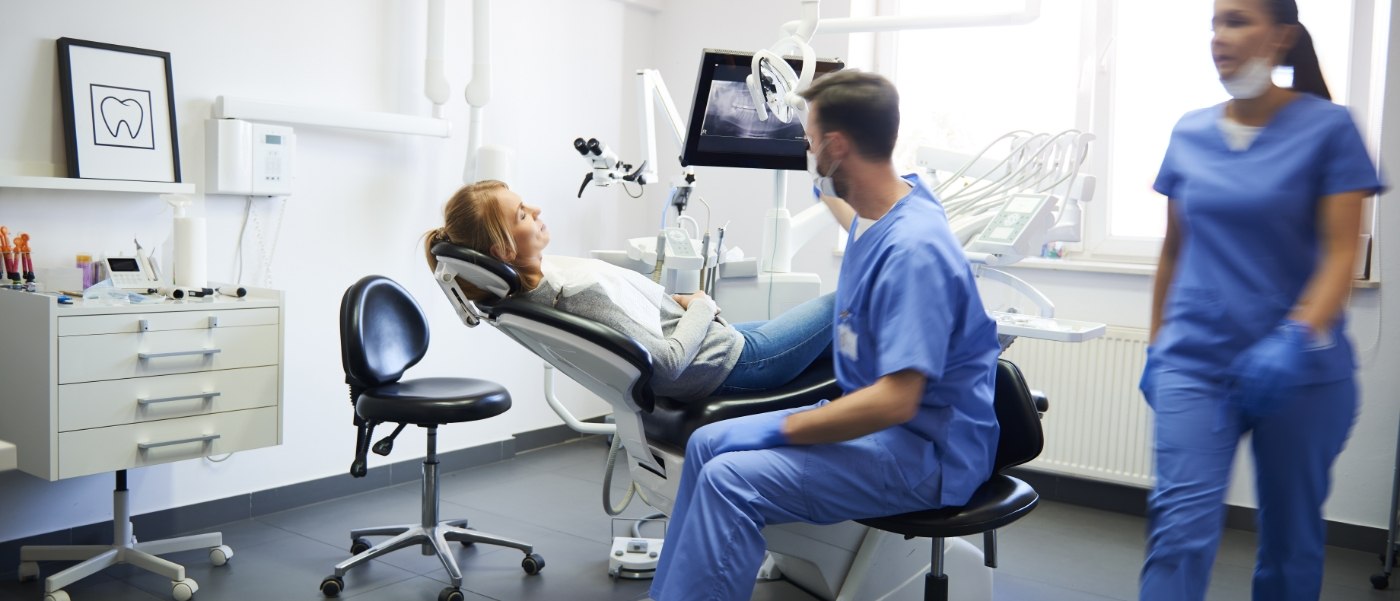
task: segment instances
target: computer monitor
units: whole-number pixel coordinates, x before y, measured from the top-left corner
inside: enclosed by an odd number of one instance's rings
[[[681,161],[686,166],[717,166],[785,170],[802,170],[806,169],[804,125],[795,119],[785,124],[771,114],[766,121],[759,121],[758,113],[745,81],[752,72],[752,53],[705,49],[700,67],[685,146]],[[818,59],[814,79],[845,67],[839,60]],[[785,57],[794,70],[800,73],[801,58]]]

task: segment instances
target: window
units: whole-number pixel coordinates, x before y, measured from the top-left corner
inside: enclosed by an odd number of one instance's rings
[[[1227,97],[1215,77],[1209,51],[1212,1],[1146,2],[1106,0],[1048,0],[1041,3],[1041,18],[1025,26],[906,31],[894,35],[893,51],[879,57],[878,69],[893,78],[901,92],[903,122],[897,161],[910,166],[917,146],[937,146],[973,154],[1002,134],[1019,129],[1048,133],[1077,128],[1097,135],[1084,169],[1098,178],[1097,192],[1086,210],[1082,256],[1136,260],[1154,260],[1165,225],[1165,200],[1151,189],[1174,123],[1187,111],[1220,103]],[[1374,0],[1298,0],[1301,20],[1309,28],[1335,102],[1344,104],[1357,97],[1365,110],[1372,35],[1354,35],[1354,23],[1370,24]],[[882,0],[877,11],[882,14],[919,15],[1017,10],[1022,0]]]

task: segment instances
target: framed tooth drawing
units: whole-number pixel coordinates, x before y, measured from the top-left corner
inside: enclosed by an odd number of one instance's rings
[[[168,182],[181,182],[170,53],[61,37],[57,42],[60,94],[63,113],[68,176],[76,178]]]

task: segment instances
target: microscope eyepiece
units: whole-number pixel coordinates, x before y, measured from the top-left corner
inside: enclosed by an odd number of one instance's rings
[[[573,143],[574,147],[579,154],[586,157],[589,153],[589,148],[587,142],[582,138],[576,138]]]

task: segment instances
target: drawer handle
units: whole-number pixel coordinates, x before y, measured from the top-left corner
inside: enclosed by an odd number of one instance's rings
[[[214,348],[210,349],[201,349],[185,351],[179,351],[160,353],[138,353],[138,358],[142,360],[157,358],[198,355],[210,355],[220,353],[222,349]]]
[[[221,435],[215,434],[211,434],[198,437],[169,441],[150,443],[138,443],[138,450],[145,451],[154,448],[177,445],[192,443],[209,443],[221,437]]]
[[[159,398],[137,398],[138,405],[144,406],[159,403],[184,400],[197,399],[211,400],[215,397],[221,396],[221,392],[208,392],[195,394],[175,396]]]

